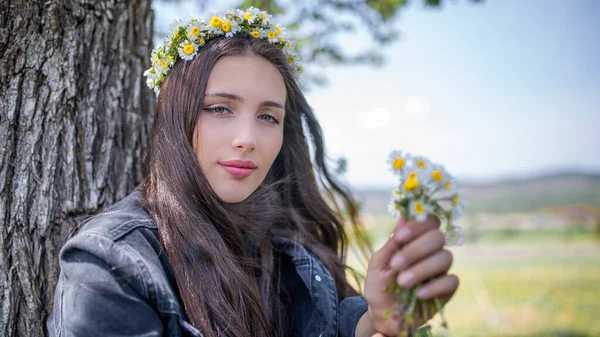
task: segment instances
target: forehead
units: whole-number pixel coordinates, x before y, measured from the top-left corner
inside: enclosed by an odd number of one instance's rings
[[[210,72],[206,90],[206,93],[213,93],[218,92],[234,94],[246,99],[259,100],[271,100],[285,103],[286,93],[285,83],[283,77],[277,68],[271,63],[262,57],[251,55],[245,55],[241,56],[226,56],[218,60]]]

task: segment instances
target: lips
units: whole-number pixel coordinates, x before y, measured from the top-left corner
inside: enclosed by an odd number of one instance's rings
[[[220,162],[221,167],[232,176],[239,179],[242,179],[247,177],[253,173],[257,166],[251,161],[233,160],[229,160],[231,161]]]

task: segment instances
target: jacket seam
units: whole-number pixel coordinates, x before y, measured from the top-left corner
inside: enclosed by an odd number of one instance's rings
[[[144,285],[144,286],[148,300],[152,300],[156,307],[160,312],[165,313],[173,314],[181,318],[181,312],[176,311],[172,307],[172,303],[161,301],[160,300],[161,297],[169,297],[164,294],[159,293],[159,288],[156,284],[156,282],[149,282],[155,279],[149,269],[147,261],[143,258],[135,248],[125,241],[120,241],[119,243],[128,249],[132,254],[136,255],[137,259],[133,261],[137,264],[137,268],[140,269],[140,273],[143,277],[140,279],[140,283]],[[164,305],[161,303],[167,303],[167,308],[164,308]]]
[[[153,220],[146,220],[134,219],[123,223],[116,227],[110,230],[109,233],[114,236],[113,241],[121,241],[125,237],[135,230],[141,227],[150,229],[157,230],[156,225]]]

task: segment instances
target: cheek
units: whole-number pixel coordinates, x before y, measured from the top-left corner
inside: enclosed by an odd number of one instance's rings
[[[194,131],[192,143],[193,150],[198,160],[199,159],[200,159],[202,151],[202,137],[203,131],[201,130],[201,126],[198,122]]]
[[[212,160],[213,152],[216,150],[210,150],[216,148],[214,136],[210,131],[210,127],[209,123],[204,122],[206,123],[198,124],[195,130],[193,141],[193,149],[199,164],[203,170],[207,168],[208,163]]]
[[[281,149],[283,142],[283,132],[281,132],[274,135],[268,140],[269,152],[272,161],[274,161],[276,157],[279,153]]]
[[[199,121],[195,129],[193,143],[193,148],[196,155],[199,160],[206,159],[210,160],[214,153],[218,151],[220,144],[224,142],[225,138],[228,137],[225,130],[221,127],[211,118],[206,118],[201,121]]]

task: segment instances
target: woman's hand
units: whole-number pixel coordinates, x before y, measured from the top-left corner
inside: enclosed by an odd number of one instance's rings
[[[370,327],[378,332],[388,336],[394,336],[403,331],[414,331],[435,314],[435,309],[431,307],[427,317],[422,317],[421,310],[415,310],[412,322],[407,322],[402,315],[396,314],[396,297],[394,293],[384,291],[393,277],[397,277],[398,284],[405,288],[410,288],[419,283],[423,283],[417,294],[420,300],[425,300],[437,298],[443,303],[447,302],[455,292],[458,286],[458,278],[454,275],[447,274],[453,260],[452,255],[448,250],[444,249],[445,236],[439,229],[440,223],[437,217],[430,215],[425,222],[408,221],[400,219],[393,234],[379,251],[374,252],[370,260],[364,287],[364,296],[369,306],[369,311],[365,314],[369,320],[364,317],[359,321],[356,332],[363,331],[370,337],[373,332],[367,333]],[[384,312],[392,308],[392,315],[385,319]]]

